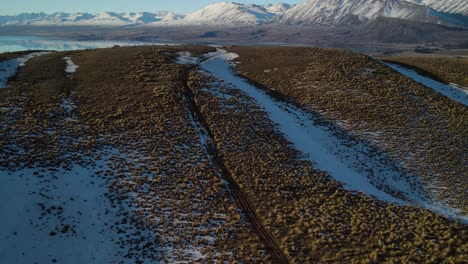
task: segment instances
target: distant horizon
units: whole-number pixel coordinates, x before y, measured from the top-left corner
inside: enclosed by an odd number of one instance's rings
[[[45,0],[41,1],[33,0],[17,0],[2,4],[2,8],[0,12],[0,16],[16,15],[24,13],[43,13],[50,14],[59,12],[70,13],[92,13],[92,14],[104,12],[124,13],[135,12],[148,12],[152,13],[162,11],[168,11],[180,14],[188,14],[201,9],[210,4],[222,2],[234,2],[244,4],[255,4],[262,5],[283,3],[292,4],[298,4],[307,0],[247,0],[227,1],[205,0],[199,0],[195,1],[189,0],[176,0],[172,1],[154,0],[140,0],[136,3],[129,3],[123,0],[115,0],[110,3],[98,2],[90,0],[75,1],[71,0],[62,0],[58,3],[52,0]]]

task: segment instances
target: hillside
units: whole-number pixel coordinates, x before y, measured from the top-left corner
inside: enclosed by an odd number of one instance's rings
[[[428,15],[428,10],[425,6],[411,4],[405,1],[383,0],[374,0],[370,2],[363,0],[329,0],[325,1],[315,0],[309,0],[288,10],[274,19],[280,23],[291,24],[300,24],[304,25],[311,24],[334,24],[342,22],[355,16],[357,21],[368,20],[373,20],[382,17],[388,17],[397,18],[405,20],[429,22],[435,22],[438,20]]]
[[[454,41],[463,45],[467,41],[463,40],[468,32],[468,29],[452,27],[436,24],[430,24],[422,22],[413,22],[391,18],[380,18],[360,24],[351,34],[362,39],[377,40],[389,43],[418,43],[422,44],[431,43],[443,43],[449,41]]]
[[[354,54],[344,51],[298,48],[274,57],[263,57],[265,53],[274,52],[276,48],[251,49],[233,48],[232,51],[240,54],[240,63],[237,68],[242,74],[254,82],[273,90],[280,95],[296,102],[310,111],[323,114],[328,120],[333,120],[346,130],[349,130],[365,141],[375,142],[377,148],[385,151],[390,156],[399,160],[411,173],[422,176],[421,180],[431,186],[429,192],[464,211],[468,208],[463,190],[466,186],[458,175],[465,175],[464,155],[465,149],[463,143],[467,136],[465,131],[467,110],[466,106],[450,100],[434,91],[405,78],[397,80],[392,78],[401,78],[385,66],[365,56]],[[282,78],[281,72],[272,73],[261,70],[268,68],[284,69],[290,78]],[[247,57],[254,62],[246,62]]]
[[[432,8],[438,11],[446,13],[456,13],[461,14],[467,16],[468,14],[468,6],[465,0],[446,0],[442,1],[438,0],[405,0],[408,2],[427,6]]]
[[[276,14],[269,11],[275,11],[280,12],[282,7],[276,8],[274,7],[269,9],[258,5],[247,5],[235,3],[222,2],[209,5],[206,7],[198,11],[185,16],[184,19],[178,22],[179,23],[191,25],[254,25],[263,23],[271,19]]]
[[[7,87],[0,89],[0,194],[3,223],[0,227],[0,259],[8,263],[53,262],[64,263],[231,262],[235,263],[404,262],[462,262],[468,257],[467,238],[466,170],[466,107],[392,70],[385,65],[366,56],[342,50],[296,47],[231,47],[227,50],[201,46],[140,46],[36,54],[0,54],[0,68],[20,62],[17,74],[8,77]]]
[[[457,58],[431,57],[416,57],[412,56],[400,56],[384,57],[383,59],[387,61],[392,62],[398,63],[407,66],[412,67],[418,70],[422,71],[427,75],[432,76],[436,76],[442,81],[448,84],[452,83],[457,85],[461,87],[468,87],[468,59],[463,57]]]

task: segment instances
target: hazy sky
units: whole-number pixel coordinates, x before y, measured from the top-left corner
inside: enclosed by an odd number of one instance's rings
[[[42,12],[51,13],[60,11],[65,12],[88,12],[93,13],[105,11],[123,12],[138,11],[146,11],[150,12],[159,11],[173,11],[182,14],[193,12],[211,3],[221,2],[222,1],[204,0],[0,0],[0,15],[10,15],[28,12]],[[233,2],[252,4],[265,4],[282,2],[294,4],[306,1],[304,0],[238,0]]]

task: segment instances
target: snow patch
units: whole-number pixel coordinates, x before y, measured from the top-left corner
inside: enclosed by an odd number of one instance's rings
[[[67,56],[62,59],[66,61],[66,65],[65,72],[71,74],[76,72],[77,68],[79,68],[80,67],[75,64],[74,63],[71,59],[71,58]]]
[[[221,56],[227,60],[233,60],[239,57],[237,54],[233,53],[228,53],[224,50],[216,47],[216,51],[212,52],[210,52],[199,57],[192,57],[191,53],[186,51],[184,52],[179,52],[177,53],[178,57],[177,56],[176,62],[180,64],[191,65],[201,64],[200,63],[213,57],[217,57]]]
[[[198,63],[199,59],[200,58],[194,57],[192,57],[190,52],[184,51],[186,52],[178,52],[177,55],[178,55],[177,59],[177,63],[182,64],[189,65],[193,65]]]
[[[48,53],[50,52],[33,52],[35,53],[30,53],[21,57],[16,58],[3,61],[0,62],[0,88],[4,88],[7,87],[8,81],[8,80],[16,74],[19,67],[21,67],[25,66],[26,62],[31,59],[35,57],[43,55]]]

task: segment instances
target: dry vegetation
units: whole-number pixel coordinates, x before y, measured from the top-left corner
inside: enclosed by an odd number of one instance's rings
[[[252,235],[252,227],[243,219],[238,207],[227,191],[216,169],[210,162],[209,155],[201,141],[183,90],[184,84],[181,78],[185,70],[183,66],[175,64],[167,54],[170,48],[150,48],[121,48],[87,52],[74,55],[74,60],[81,68],[76,76],[77,84],[77,98],[80,103],[80,115],[84,125],[89,126],[90,133],[111,135],[106,144],[118,149],[122,154],[116,157],[112,165],[113,187],[117,196],[116,201],[124,199],[134,204],[137,223],[157,233],[159,242],[144,250],[144,254],[149,254],[154,260],[175,261],[190,261],[194,257],[189,253],[193,246],[209,259],[224,261],[268,260],[269,256],[257,236]],[[186,48],[195,54],[207,53],[210,48],[190,47]],[[172,252],[164,252],[161,248],[174,248]],[[139,245],[147,245],[148,241],[139,241]]]
[[[241,188],[245,190],[265,227],[279,243],[280,247],[291,263],[435,263],[443,261],[461,264],[468,255],[466,226],[448,220],[427,211],[411,207],[398,207],[375,201],[362,194],[353,194],[345,190],[325,173],[313,169],[310,163],[300,158],[300,154],[289,146],[287,141],[277,132],[266,114],[248,97],[234,87],[212,80],[208,86],[194,70],[190,77],[190,85],[195,94],[195,98],[209,126],[223,162]]]
[[[201,140],[182,92],[183,83],[180,76],[185,70],[182,66],[174,64],[170,57],[160,54],[168,51],[150,47],[134,48],[117,48],[45,55],[32,60],[24,67],[9,88],[2,90],[1,121],[1,165],[4,169],[15,170],[27,167],[41,168],[40,178],[59,167],[67,169],[77,164],[94,166],[92,161],[102,159],[101,155],[109,156],[108,164],[109,168],[98,171],[97,176],[106,180],[109,186],[107,196],[115,208],[119,208],[119,217],[109,224],[120,235],[115,247],[120,249],[121,257],[165,262],[188,261],[201,262],[198,253],[213,261],[246,262],[269,261],[269,254],[227,190],[216,168],[211,164],[209,156]],[[66,55],[70,55],[75,63],[80,66],[79,71],[71,78],[64,73],[65,63],[62,59]],[[64,99],[72,100],[78,107],[70,112],[61,107]],[[185,47],[195,53],[203,53],[211,49],[205,48]]]
[[[459,57],[455,58],[447,57],[418,57],[398,56],[393,57],[385,57],[381,59],[390,62],[398,63],[404,66],[408,66],[420,70],[424,73],[435,76],[442,81],[446,83],[453,83],[459,86],[464,87],[468,87],[468,57]]]
[[[0,146],[2,146],[0,165],[4,167],[25,167],[32,168],[36,163],[45,166],[61,166],[63,162],[70,162],[65,159],[70,155],[69,151],[74,148],[74,143],[70,142],[69,138],[79,138],[78,132],[75,127],[62,121],[65,113],[60,106],[60,100],[66,91],[67,80],[64,73],[65,62],[60,58],[61,54],[49,54],[30,60],[31,67],[24,67],[19,75],[12,82],[10,88],[0,90],[0,99],[2,110],[0,114],[2,124],[0,128]],[[65,140],[68,144],[62,144]]]
[[[248,48],[234,47],[229,50],[238,53],[240,57],[237,70],[243,75],[280,96],[286,97],[308,110],[335,122],[364,140],[376,142],[376,146],[397,160],[401,160],[405,166],[427,183],[428,192],[452,206],[468,213],[468,181],[467,168],[468,112],[467,108],[393,71],[381,63],[365,56],[342,50],[310,48],[280,48],[268,47]]]
[[[121,213],[112,225],[121,236],[117,242],[122,257],[141,258],[168,263],[180,261],[211,263],[278,263],[278,252],[291,263],[463,263],[468,257],[468,230],[466,226],[424,210],[408,206],[395,206],[374,200],[362,194],[347,191],[324,172],[317,171],[294,150],[253,100],[229,85],[212,79],[197,69],[173,63],[174,52],[187,50],[196,56],[211,51],[208,47],[187,46],[183,47],[137,47],[102,49],[43,55],[28,62],[8,88],[0,91],[0,168],[14,170],[26,167],[38,167],[48,171],[61,167],[66,169],[78,163],[89,167],[104,154],[109,156],[107,169],[102,169],[96,176],[107,180],[109,191],[106,195]],[[333,120],[347,121],[348,128],[363,132],[383,131],[378,140],[386,143],[385,149],[397,156],[406,151],[415,155],[427,155],[421,164],[416,164],[413,169],[427,172],[427,180],[439,179],[446,185],[460,184],[446,195],[458,197],[453,203],[466,208],[466,171],[461,159],[466,141],[466,109],[398,76],[383,66],[363,56],[332,50],[304,49],[236,49],[242,55],[239,69],[250,78]],[[66,54],[81,68],[71,77],[64,73]],[[70,112],[63,108],[64,99],[78,107]],[[194,249],[207,257],[203,260],[194,258]],[[439,143],[441,136],[451,148]],[[451,166],[442,165],[450,159]],[[441,176],[431,175],[432,170]]]

